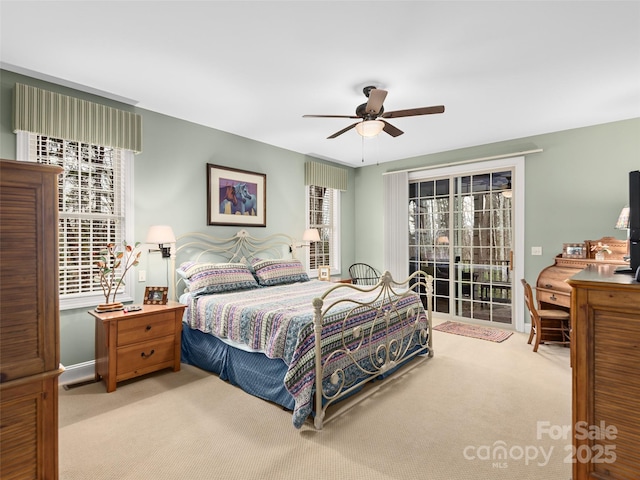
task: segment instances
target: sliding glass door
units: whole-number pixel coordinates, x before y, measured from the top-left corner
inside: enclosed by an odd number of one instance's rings
[[[495,170],[431,178],[409,179],[409,243],[410,271],[422,270],[434,277],[433,311],[480,321],[512,324],[513,261],[514,235],[512,199],[512,187],[513,169],[502,168]]]

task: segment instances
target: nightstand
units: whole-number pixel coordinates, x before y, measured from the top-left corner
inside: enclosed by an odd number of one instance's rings
[[[352,279],[350,278],[346,278],[344,279],[332,279],[331,281],[334,283],[341,283],[350,284],[352,283]]]
[[[117,382],[133,378],[162,369],[171,368],[175,371],[180,371],[180,358],[182,319],[185,305],[175,302],[168,302],[167,305],[143,305],[140,311],[130,312],[120,311],[100,313],[93,311],[88,311],[95,319],[95,373],[96,381],[104,379],[107,392],[115,391]]]

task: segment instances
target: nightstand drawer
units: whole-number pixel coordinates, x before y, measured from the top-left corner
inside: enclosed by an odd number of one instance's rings
[[[119,321],[117,327],[117,343],[118,347],[129,345],[133,343],[144,342],[153,339],[175,334],[175,312],[164,312],[152,315],[142,316]]]
[[[120,379],[124,374],[131,373],[135,376],[155,370],[157,366],[166,362],[168,367],[174,364],[174,336],[170,336],[154,340],[117,349],[117,365],[116,376]]]

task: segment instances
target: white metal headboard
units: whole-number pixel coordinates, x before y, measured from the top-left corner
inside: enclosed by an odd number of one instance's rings
[[[288,235],[279,233],[259,238],[253,236],[246,230],[242,229],[230,237],[222,238],[196,232],[187,233],[177,237],[176,247],[172,252],[170,265],[174,290],[173,298],[178,299],[181,292],[180,287],[182,283],[176,274],[176,267],[186,261],[218,263],[229,262],[248,263],[254,258],[295,258],[295,250],[294,239]]]

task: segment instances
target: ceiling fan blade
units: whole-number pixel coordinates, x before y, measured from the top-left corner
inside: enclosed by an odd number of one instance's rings
[[[382,120],[385,125],[384,126],[383,130],[387,133],[393,137],[396,137],[405,133],[396,127],[383,120]]]
[[[393,118],[422,115],[443,113],[445,110],[445,106],[439,105],[441,106],[435,106],[393,111],[388,112],[384,112],[381,116],[383,118]]]
[[[357,122],[339,131],[328,137],[327,138],[327,139],[331,139],[335,138],[340,135],[341,135],[346,132],[355,127],[359,122]]]
[[[371,89],[369,93],[369,98],[365,110],[367,114],[377,114],[380,110],[386,97],[388,92],[386,90],[378,89]]]
[[[352,116],[344,115],[303,115],[303,118],[347,118],[356,119],[361,117],[350,115]]]

